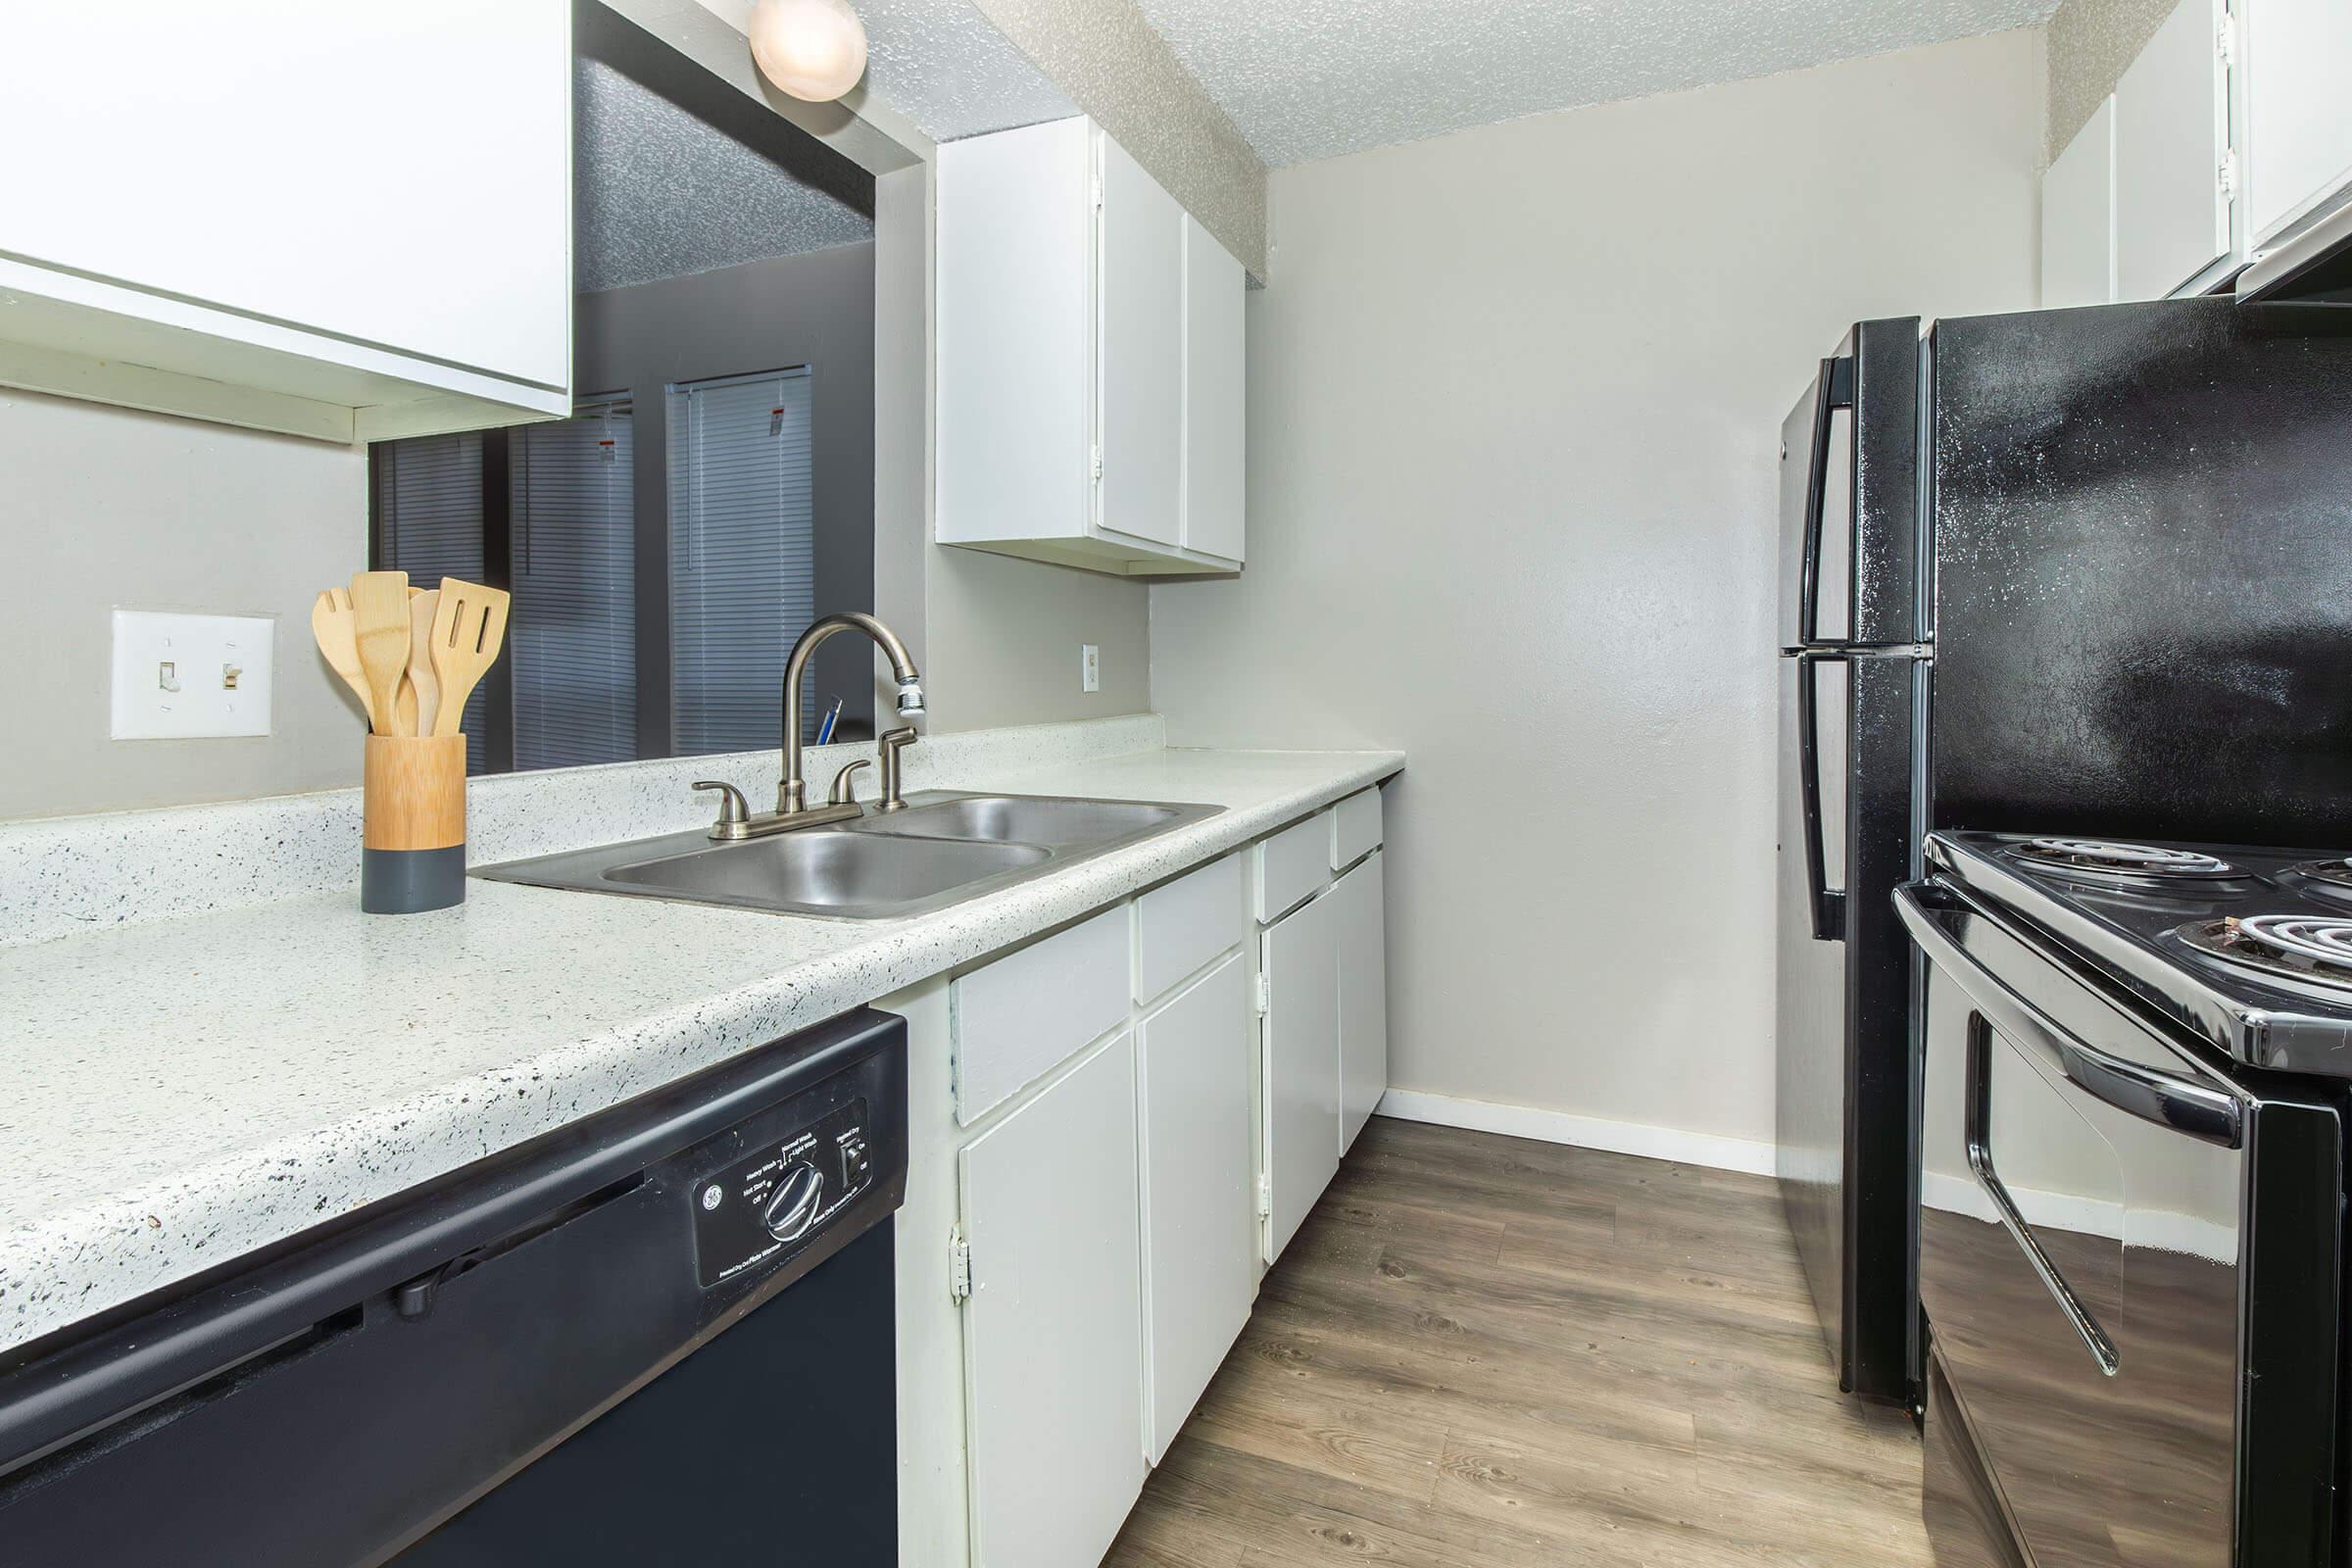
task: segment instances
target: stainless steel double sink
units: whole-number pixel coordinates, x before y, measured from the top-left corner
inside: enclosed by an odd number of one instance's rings
[[[1220,812],[1219,806],[948,792],[912,794],[902,811],[737,842],[715,842],[701,832],[689,832],[479,867],[475,876],[537,886],[718,905],[843,919],[893,919],[924,913],[1008,887]]]

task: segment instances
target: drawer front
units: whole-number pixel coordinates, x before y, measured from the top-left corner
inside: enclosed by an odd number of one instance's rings
[[[1229,857],[1140,897],[1136,904],[1134,1001],[1146,1004],[1242,940],[1244,923],[1240,857]]]
[[[1083,1048],[1124,1022],[1129,1010],[1129,913],[1125,906],[1105,911],[955,980],[950,990],[957,1122],[969,1125]]]
[[[1322,889],[1329,881],[1330,811],[1325,810],[1251,847],[1253,911],[1257,921],[1270,923]]]
[[[1383,844],[1382,791],[1376,786],[1340,801],[1330,812],[1332,825],[1330,866],[1333,871],[1343,870]]]

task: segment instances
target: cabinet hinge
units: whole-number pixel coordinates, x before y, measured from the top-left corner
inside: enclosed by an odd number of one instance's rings
[[[2216,30],[2216,49],[2219,60],[2225,67],[2233,64],[2235,51],[2233,20],[2226,11],[2218,23]]]
[[[972,1293],[971,1255],[968,1242],[964,1238],[958,1226],[951,1231],[951,1262],[950,1289],[952,1300],[959,1302],[969,1298]]]
[[[1255,997],[1255,1011],[1261,1019],[1270,1013],[1272,998],[1272,982],[1270,973],[1261,972],[1257,978]]]
[[[2224,155],[2217,167],[2217,184],[2220,194],[2227,199],[2234,196],[2236,181],[2236,155],[2232,152]]]
[[[1092,174],[1091,189],[1091,202],[1094,209],[1099,212],[1104,207],[1104,181],[1099,169]]]
[[[1091,448],[1091,476],[1095,482],[1100,483],[1103,475],[1103,456],[1102,447],[1097,445]]]
[[[1270,1218],[1272,1209],[1272,1200],[1270,1175],[1262,1173],[1257,1177],[1256,1190],[1256,1216],[1261,1219]]]

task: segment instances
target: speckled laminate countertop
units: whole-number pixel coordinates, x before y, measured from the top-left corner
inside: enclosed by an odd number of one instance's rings
[[[347,891],[140,923],[0,951],[0,1350],[25,1343],[628,1099],[726,1057],[1061,924],[1241,845],[1402,768],[1398,753],[1267,753],[1155,750],[1008,772],[984,786],[1010,792],[1216,804],[1220,814],[963,905],[906,921],[853,923],[472,881],[465,906],[422,916],[367,917]]]

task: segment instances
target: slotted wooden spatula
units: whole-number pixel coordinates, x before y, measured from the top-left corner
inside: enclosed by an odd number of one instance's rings
[[[356,620],[347,589],[321,590],[312,608],[312,623],[315,639],[324,659],[360,700],[372,728],[376,726],[368,681],[361,665],[356,641]]]
[[[446,576],[442,580],[431,631],[431,662],[439,686],[439,704],[432,734],[445,736],[457,734],[470,692],[500,654],[511,599],[509,592]]]
[[[377,733],[398,733],[399,692],[408,662],[411,633],[407,573],[400,571],[364,571],[352,577],[351,592],[360,662],[368,686],[370,709]]]

